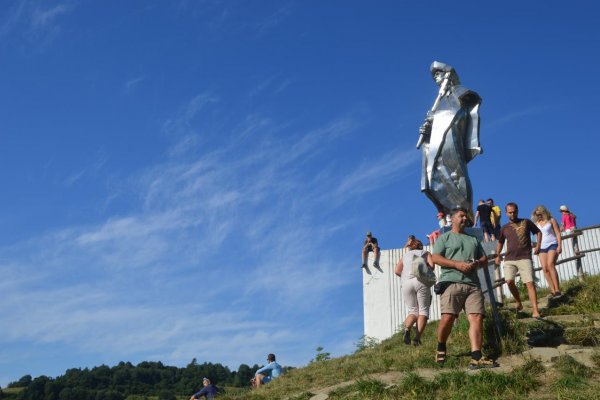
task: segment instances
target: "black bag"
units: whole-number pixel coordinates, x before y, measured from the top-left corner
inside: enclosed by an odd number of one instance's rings
[[[442,295],[449,285],[450,285],[455,282],[443,281],[441,282],[437,282],[434,286],[434,293],[438,295]]]

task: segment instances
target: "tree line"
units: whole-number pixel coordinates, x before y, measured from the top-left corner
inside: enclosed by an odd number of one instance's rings
[[[89,369],[69,369],[62,375],[55,378],[44,376],[33,378],[28,374],[16,381],[8,384],[8,388],[23,388],[17,394],[10,390],[0,391],[0,399],[7,400],[144,400],[151,396],[160,400],[175,400],[177,396],[190,395],[202,388],[202,377],[208,377],[220,387],[228,386],[239,387],[249,386],[250,380],[260,367],[256,365],[251,367],[242,363],[236,371],[232,371],[227,367],[220,364],[206,363],[200,364],[194,359],[185,367],[164,366],[161,362],[142,362],[135,366],[128,362],[120,362],[117,366],[110,367],[103,365]]]

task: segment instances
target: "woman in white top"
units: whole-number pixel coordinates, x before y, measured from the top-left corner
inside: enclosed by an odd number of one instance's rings
[[[551,292],[551,297],[558,297],[562,295],[560,290],[559,279],[556,269],[556,263],[558,256],[562,251],[562,246],[560,230],[557,221],[553,218],[548,210],[543,206],[539,205],[534,210],[532,214],[532,221],[535,221],[537,226],[542,231],[542,242],[540,248],[539,257],[545,277]]]
[[[405,246],[408,250],[398,262],[395,269],[395,274],[401,277],[403,298],[408,311],[404,324],[404,331],[403,340],[406,345],[411,344],[410,332],[416,321],[417,325],[417,332],[412,342],[416,346],[421,344],[420,339],[427,323],[429,315],[429,310],[431,302],[431,289],[427,286],[419,281],[413,276],[411,266],[415,258],[422,258],[432,270],[435,267],[430,253],[423,250],[422,242],[411,235],[408,242]]]

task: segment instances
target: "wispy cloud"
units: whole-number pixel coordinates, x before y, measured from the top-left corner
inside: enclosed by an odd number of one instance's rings
[[[123,93],[127,95],[131,94],[131,93],[147,78],[143,75],[133,78],[132,78],[126,81],[123,86]]]
[[[376,189],[388,184],[391,180],[409,169],[413,170],[413,165],[420,157],[420,153],[412,149],[394,149],[380,156],[374,161],[364,162],[353,171],[344,177],[335,190],[336,195],[344,197],[368,192]]]
[[[0,23],[0,37],[8,36],[9,34],[24,38],[31,45],[38,49],[42,49],[53,41],[59,34],[61,30],[60,19],[74,8],[70,2],[62,2],[48,8],[44,2],[29,0],[22,0],[14,3],[12,7],[8,9],[4,18]]]
[[[2,16],[2,20],[0,23],[0,37],[4,36],[8,34],[14,30],[22,19],[25,12],[26,0],[19,1],[13,2],[12,6],[6,9],[6,14]]]
[[[69,8],[66,4],[59,4],[55,6],[50,8],[44,9],[37,7],[33,9],[31,20],[31,24],[34,29],[47,29],[52,28],[55,26],[57,18],[61,15],[66,13]]]
[[[291,15],[293,7],[291,3],[288,3],[283,5],[274,11],[264,19],[257,22],[256,26],[259,34],[263,34],[277,26],[281,24],[285,19]]]
[[[81,180],[87,175],[94,175],[98,173],[105,165],[108,159],[108,158],[104,149],[102,147],[97,151],[92,163],[84,167],[69,174],[62,182],[67,186],[71,186],[75,184]]]
[[[547,106],[534,106],[528,108],[506,114],[489,122],[486,126],[491,129],[496,128],[520,119],[533,115],[540,114],[549,109]]]
[[[344,272],[345,265],[324,255],[324,247],[314,245],[315,236],[323,243],[345,227],[339,220],[328,222],[322,218],[336,206],[329,199],[359,186],[365,192],[390,179],[385,168],[401,168],[407,161],[397,154],[384,156],[379,163],[349,174],[331,168],[325,175],[321,173],[330,163],[329,152],[336,152],[336,144],[359,129],[362,123],[353,117],[345,115],[306,131],[261,115],[245,115],[237,121],[222,121],[223,130],[229,133],[227,140],[213,143],[200,135],[219,136],[199,129],[206,114],[214,113],[213,108],[227,108],[216,96],[206,93],[191,98],[163,127],[176,144],[167,151],[165,161],[127,179],[127,189],[139,203],[96,224],[67,227],[0,250],[0,268],[5,271],[0,302],[0,314],[16,322],[0,333],[0,341],[7,342],[20,338],[36,343],[54,343],[111,354],[119,358],[156,356],[168,362],[182,363],[201,354],[208,360],[230,363],[250,362],[263,354],[262,348],[292,349],[308,335],[335,328],[297,322],[307,315],[328,307],[331,293],[351,283],[351,275]],[[202,341],[197,338],[198,317],[220,321],[203,329]],[[175,149],[192,144],[196,134],[201,145],[191,155]],[[305,363],[310,347],[287,359],[291,363]],[[85,175],[89,167],[66,179],[72,185]],[[260,301],[265,292],[272,301]]]

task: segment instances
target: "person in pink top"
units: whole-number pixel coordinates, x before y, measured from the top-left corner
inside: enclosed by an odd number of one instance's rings
[[[569,211],[568,207],[565,205],[560,205],[560,211],[562,215],[561,224],[561,230],[568,234],[572,232],[576,227],[576,215]]]

